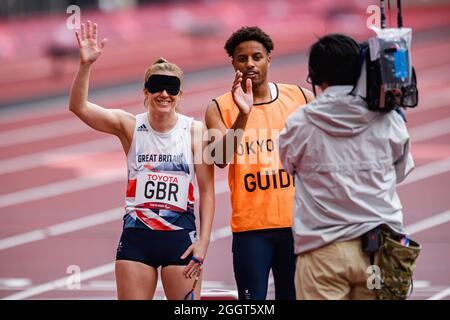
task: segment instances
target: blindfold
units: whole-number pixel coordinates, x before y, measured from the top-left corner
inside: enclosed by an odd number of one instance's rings
[[[155,74],[156,75],[151,75],[145,84],[145,88],[151,93],[161,92],[165,90],[171,95],[178,95],[180,88],[180,80],[178,77],[174,76],[163,75]]]

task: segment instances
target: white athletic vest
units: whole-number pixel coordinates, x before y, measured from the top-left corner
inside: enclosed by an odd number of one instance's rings
[[[194,119],[177,113],[178,120],[175,125],[169,132],[161,133],[153,130],[148,121],[148,113],[137,114],[133,138],[127,157],[128,179],[128,184],[125,203],[126,214],[124,218],[124,228],[149,228],[155,230],[166,230],[195,229],[194,200],[194,184],[195,174],[191,141],[191,127]]]

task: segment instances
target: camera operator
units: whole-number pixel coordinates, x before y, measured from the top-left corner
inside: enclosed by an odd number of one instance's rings
[[[360,75],[360,47],[356,41],[346,35],[332,34],[321,38],[310,48],[309,63],[309,78],[313,86],[319,86],[322,92],[311,102],[291,115],[279,139],[281,161],[288,173],[295,176],[295,200],[293,230],[297,257],[295,281],[297,299],[377,299],[377,292],[368,287],[368,267],[373,264],[368,253],[363,250],[362,236],[382,225],[401,237],[405,234],[402,206],[396,191],[396,184],[404,180],[415,166],[409,151],[409,137],[405,123],[400,114],[396,112],[383,113],[370,111],[365,101],[359,96],[350,94]]]

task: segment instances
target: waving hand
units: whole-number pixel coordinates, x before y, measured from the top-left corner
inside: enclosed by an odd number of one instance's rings
[[[92,24],[91,21],[87,21],[87,24],[82,23],[80,32],[76,31],[76,36],[80,49],[80,57],[81,63],[86,64],[91,64],[96,61],[101,54],[107,40],[106,38],[102,40],[99,47],[97,40],[97,31],[98,27],[96,23]]]

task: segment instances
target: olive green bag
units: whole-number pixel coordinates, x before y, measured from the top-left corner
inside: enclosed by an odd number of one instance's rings
[[[413,281],[412,277],[416,267],[416,260],[421,250],[421,245],[413,240],[409,239],[409,244],[405,245],[400,242],[401,236],[394,233],[388,228],[382,228],[382,244],[377,255],[378,264],[380,268],[382,281],[381,282],[381,289],[377,290],[379,300],[403,300],[408,298],[413,288]]]

